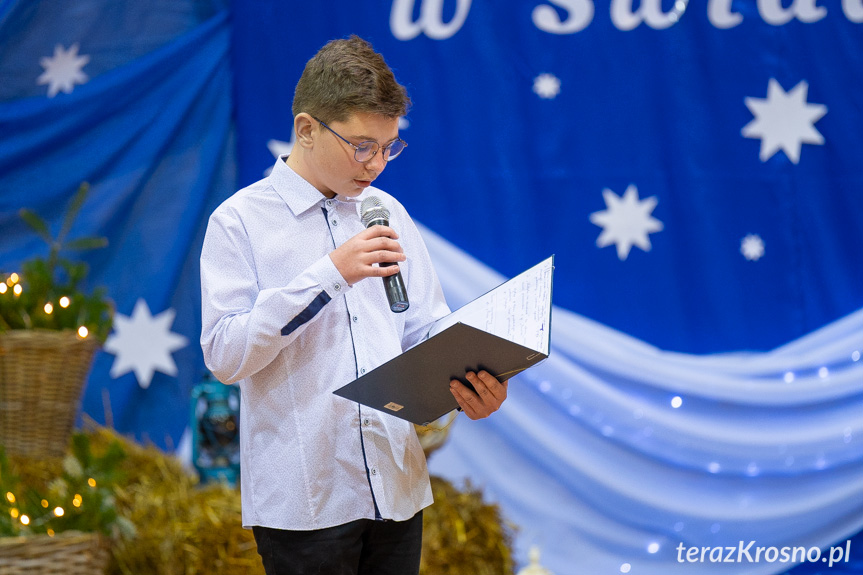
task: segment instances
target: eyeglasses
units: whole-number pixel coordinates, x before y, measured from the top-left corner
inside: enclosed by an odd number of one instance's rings
[[[370,161],[377,153],[381,149],[381,145],[377,142],[371,140],[362,142],[358,145],[353,144],[335,131],[325,123],[312,115],[312,117],[340,139],[352,147],[355,151],[354,156],[356,161],[363,163]],[[400,155],[402,151],[409,145],[400,137],[383,147],[383,159],[388,162]]]

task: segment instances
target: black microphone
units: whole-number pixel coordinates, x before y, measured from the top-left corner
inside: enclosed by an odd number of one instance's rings
[[[398,313],[408,310],[409,302],[404,282],[401,273],[399,273],[382,278],[391,311]],[[366,228],[376,225],[390,226],[388,220],[390,213],[378,197],[370,196],[362,201],[360,209],[362,222]],[[392,262],[380,262],[379,266],[386,267],[396,264]]]

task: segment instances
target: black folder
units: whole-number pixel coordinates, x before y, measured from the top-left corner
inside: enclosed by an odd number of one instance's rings
[[[337,395],[420,425],[426,425],[455,409],[458,405],[449,388],[450,379],[457,379],[471,388],[465,377],[466,372],[484,370],[504,381],[544,359],[546,355],[463,323],[457,323],[334,392]]]
[[[465,376],[466,372],[484,370],[503,381],[549,357],[543,353],[459,321],[334,392],[337,395],[419,425],[426,425],[459,407],[449,388],[450,381],[455,378],[472,388]],[[548,339],[545,348],[550,351],[550,328],[551,310],[549,278],[547,321],[542,324]]]

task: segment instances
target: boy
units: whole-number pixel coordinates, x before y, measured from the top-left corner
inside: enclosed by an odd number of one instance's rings
[[[210,218],[201,258],[203,310],[202,346],[207,366],[223,383],[241,382],[241,484],[244,527],[252,527],[266,573],[273,575],[317,573],[395,575],[419,573],[423,508],[433,503],[426,463],[412,424],[336,396],[331,392],[423,340],[431,323],[450,312],[420,235],[401,203],[370,184],[407,146],[398,136],[398,118],[406,113],[411,101],[382,58],[367,42],[355,36],[326,44],[308,63],[296,87],[293,105],[296,142],[289,156],[278,158],[270,176],[234,194]],[[450,388],[460,407],[473,420],[497,411],[506,396],[506,385],[485,372],[466,374],[476,393],[454,380]],[[402,314],[390,311],[380,278],[401,272],[411,304]],[[390,226],[363,227],[358,206],[368,196],[378,197],[390,212]]]

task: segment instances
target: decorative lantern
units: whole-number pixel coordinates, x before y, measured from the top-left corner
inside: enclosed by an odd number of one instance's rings
[[[199,474],[202,483],[221,481],[233,486],[239,479],[240,464],[239,417],[240,392],[238,386],[221,384],[208,373],[200,384],[193,389],[191,403],[192,462]]]

